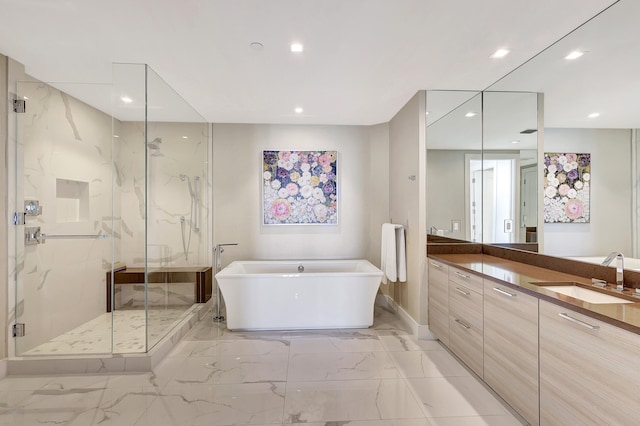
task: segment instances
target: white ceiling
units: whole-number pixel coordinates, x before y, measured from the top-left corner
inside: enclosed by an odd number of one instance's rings
[[[336,124],[373,124],[387,121],[420,89],[482,90],[611,4],[614,0],[305,0],[0,0],[0,52],[26,65],[27,73],[45,82],[108,83],[112,81],[112,63],[147,63],[209,122]],[[549,76],[563,74],[557,69],[534,69],[540,80],[503,81],[502,87],[517,85],[510,90],[555,90],[547,95],[547,110],[562,112],[581,93],[612,90],[615,84],[637,72],[638,66],[604,69],[609,80],[596,88],[586,77],[572,80],[575,91],[549,83]],[[607,30],[596,30],[590,44],[580,46],[595,53],[583,56],[585,64],[605,43],[630,44],[639,42],[637,26],[614,36]],[[504,60],[490,59],[488,55],[501,46],[512,50]],[[637,0],[622,0],[635,15],[622,14],[639,20]],[[289,53],[289,43],[299,41],[306,47],[302,54]],[[263,50],[251,50],[250,42],[262,42]],[[292,112],[297,105],[305,109],[301,116]],[[74,94],[91,104],[90,95]],[[583,103],[584,108],[601,108]],[[621,95],[615,104],[626,101]]]

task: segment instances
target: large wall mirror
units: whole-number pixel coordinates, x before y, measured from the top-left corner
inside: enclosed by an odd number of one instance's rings
[[[426,95],[427,151],[427,225],[429,229],[429,237],[433,242],[439,237],[463,241],[476,242],[482,241],[481,212],[481,192],[473,193],[474,188],[470,186],[469,167],[471,159],[481,160],[482,152],[482,96],[481,92],[465,91],[428,91]]]
[[[637,75],[640,64],[640,50],[636,47],[640,36],[640,2],[633,0],[621,0],[526,63],[489,88],[489,91],[527,91],[544,93],[544,145],[539,148],[548,154],[540,168],[541,173],[547,172],[541,187],[537,191],[537,200],[548,207],[538,228],[542,234],[540,251],[546,254],[600,263],[610,251],[622,252],[627,258],[625,266],[629,268],[640,268],[640,264],[631,258],[638,258],[638,168],[637,147],[639,140],[636,129],[640,128],[640,80]],[[572,161],[586,178],[575,184],[578,191],[588,188],[582,200],[566,207],[576,192],[569,192],[557,178],[567,179]],[[580,157],[575,154],[589,154]]]
[[[432,242],[439,236],[462,241],[515,245],[521,248],[530,243],[532,251],[536,249],[538,216],[537,183],[538,168],[537,157],[538,98],[537,93],[505,92],[429,91],[426,96],[427,108],[427,188],[429,196],[427,211],[427,222]]]

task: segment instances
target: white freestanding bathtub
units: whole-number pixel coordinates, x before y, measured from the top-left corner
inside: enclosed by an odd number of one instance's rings
[[[226,305],[227,328],[231,330],[276,330],[342,328],[366,328],[373,324],[374,303],[383,273],[367,260],[329,260],[325,261],[235,261],[215,275]]]

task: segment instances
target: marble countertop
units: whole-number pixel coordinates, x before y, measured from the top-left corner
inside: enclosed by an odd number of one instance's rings
[[[632,290],[627,289],[621,294],[613,290],[616,285],[610,284],[604,289],[593,286],[591,280],[587,278],[546,269],[484,254],[436,254],[428,257],[484,277],[503,285],[558,305],[635,333],[640,335],[640,298],[632,296]],[[626,303],[596,304],[587,302],[546,289],[534,283],[573,282],[580,283],[592,290],[624,298],[634,303]]]

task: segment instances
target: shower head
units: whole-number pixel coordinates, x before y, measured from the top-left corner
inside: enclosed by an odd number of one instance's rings
[[[163,143],[161,138],[156,138],[149,142],[148,141],[147,145],[150,149],[159,150],[160,148],[159,144]]]

